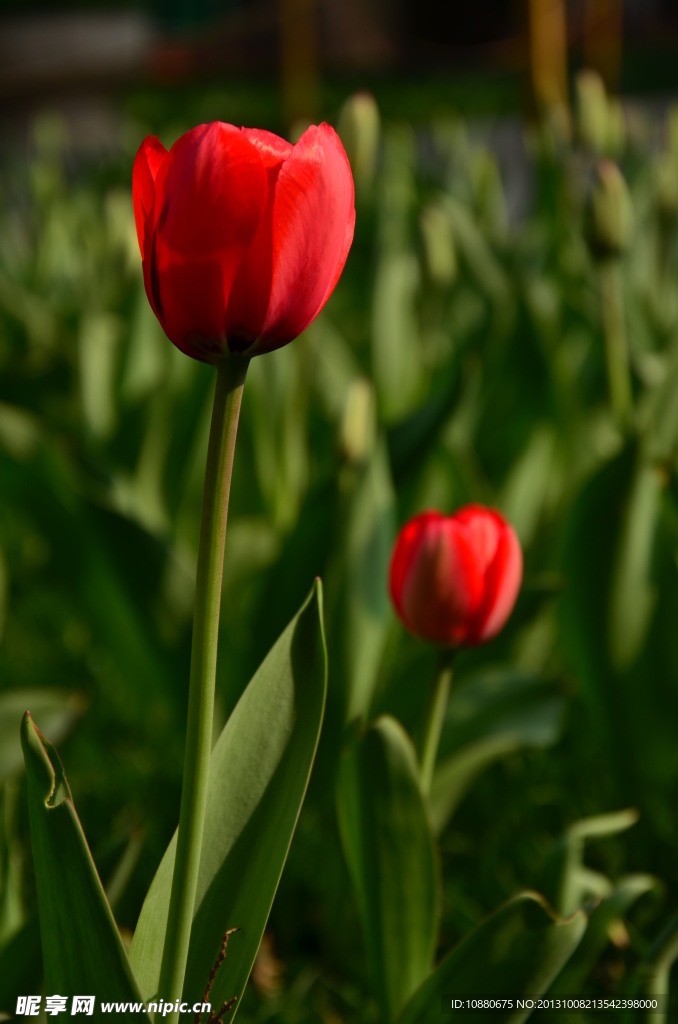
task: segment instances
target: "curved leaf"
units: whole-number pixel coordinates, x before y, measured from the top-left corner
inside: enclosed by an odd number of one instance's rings
[[[525,892],[514,897],[468,934],[449,954],[415,994],[398,1020],[398,1024],[440,1024],[442,997],[511,997],[543,994],[577,947],[586,929],[586,917],[581,910],[568,920],[557,919],[543,898],[535,893]],[[490,1018],[497,1024],[517,1024],[529,1017],[531,1010],[518,1011],[515,1007],[502,1011],[493,1011]]]
[[[18,689],[6,691],[0,695],[0,783],[22,771],[24,767],[20,738],[20,726],[25,711],[29,709],[34,720],[38,722],[43,735],[56,745],[69,732],[77,718],[84,712],[84,700],[77,694],[51,689]]]
[[[590,897],[607,899],[615,889],[612,882],[605,876],[588,868],[584,863],[585,842],[589,840],[617,834],[631,827],[638,821],[639,813],[634,808],[583,818],[573,823],[562,838],[555,844],[546,862],[539,886],[546,896],[562,915],[570,915]]]
[[[621,918],[640,897],[655,887],[657,883],[652,876],[644,874],[633,874],[621,879],[608,897],[602,900],[590,915],[588,928],[585,936],[573,957],[558,977],[550,992],[566,994],[583,991],[583,985],[609,943],[609,927]]]
[[[410,740],[400,724],[388,715],[375,720],[363,736],[354,740],[343,753],[340,765],[337,796],[339,823],[343,847],[356,892],[368,956],[378,998],[385,1021],[393,1020],[404,1004],[431,970],[437,932],[438,878],[434,848],[419,784],[416,757]]]
[[[237,704],[212,753],[202,854],[183,998],[193,1003],[201,998],[227,928],[241,928],[229,944],[228,957],[219,971],[210,996],[214,1005],[242,994],[255,958],[290,845],[307,786],[321,728],[326,690],[326,658],[322,617],[322,586],[318,579],[309,598],[266,657]],[[156,996],[166,927],[176,842],[176,832],[155,875],[141,912],[130,954],[145,999]]]
[[[71,792],[57,752],[34,726],[27,712],[21,725],[21,740],[26,765],[30,826],[38,899],[46,992],[67,995],[95,995],[98,1000],[138,1001],[140,997],[135,979],[73,804]],[[149,1020],[144,1013],[131,1013],[132,1019]]]

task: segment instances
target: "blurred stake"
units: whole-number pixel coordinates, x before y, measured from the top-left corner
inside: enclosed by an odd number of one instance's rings
[[[584,57],[586,65],[598,71],[602,77],[609,92],[617,92],[621,70],[623,27],[623,0],[585,0],[584,9]]]
[[[317,114],[319,99],[319,71],[315,0],[277,0],[280,29],[281,71],[283,90],[284,113],[287,125],[298,130],[292,133],[298,136],[302,133],[299,129],[313,122]]]
[[[529,0],[529,42],[530,68],[533,91],[539,114],[551,113],[567,123],[569,119],[567,80],[567,26],[564,0]]]

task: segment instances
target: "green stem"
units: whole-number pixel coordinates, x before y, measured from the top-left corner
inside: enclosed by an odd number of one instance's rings
[[[197,884],[204,823],[212,732],[212,725],[224,549],[232,469],[239,415],[248,359],[232,357],[222,361],[218,368],[206,467],[196,580],[187,726],[180,816],[169,910],[158,992],[165,1001],[175,1001],[182,996]],[[172,1012],[164,1021],[174,1024],[180,1014]]]
[[[627,428],[632,408],[632,394],[625,320],[623,288],[619,259],[611,258],[601,261],[599,268],[603,325],[610,396],[613,412],[621,428]]]
[[[431,788],[441,734],[448,703],[453,673],[453,663],[454,653],[451,649],[444,651],[441,657],[439,669],[428,710],[421,761],[421,771],[420,776],[422,790],[425,796],[429,796]]]

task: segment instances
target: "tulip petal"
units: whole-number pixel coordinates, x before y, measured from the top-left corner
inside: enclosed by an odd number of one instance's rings
[[[491,510],[476,504],[470,504],[458,510],[454,516],[455,521],[464,526],[469,538],[479,570],[484,575],[495,557],[505,525],[504,520],[496,513]]]
[[[167,154],[167,150],[157,138],[149,135],[143,141],[136,155],[133,168],[133,205],[136,228],[142,259],[144,255],[144,242],[146,222],[153,209],[155,194],[155,182],[159,169]]]
[[[279,167],[292,153],[294,148],[292,144],[275,134],[262,129],[250,129],[244,128],[240,131],[259,151],[266,168],[273,167]]]
[[[285,343],[300,334],[316,316],[328,298],[343,268],[352,239],[355,216],[353,181],[349,163],[338,136],[329,125],[310,126],[302,136],[280,168],[275,189],[272,220],[272,281],[269,303],[262,329],[262,340],[258,350],[265,351]]]
[[[476,644],[490,639],[502,629],[512,610],[520,588],[523,569],[523,559],[521,547],[513,530],[508,524],[504,524],[495,555],[485,574],[485,593],[482,604],[469,631],[469,639]]]
[[[157,178],[153,222],[153,235],[145,247],[145,278],[150,299],[169,337],[179,347],[206,361],[211,361],[226,348],[225,312],[233,283],[243,258],[256,234],[266,206],[268,191],[266,171],[259,150],[234,126],[217,122],[191,130],[175,143]]]
[[[454,520],[432,511],[416,517],[408,524],[412,534],[407,538],[401,564],[392,575],[392,583],[396,578],[399,585],[398,608],[411,632],[437,643],[459,643],[466,639],[467,625],[483,597],[483,578],[477,564],[471,540],[466,529]]]
[[[275,189],[279,173],[283,163],[292,153],[294,147],[285,140],[267,131],[256,129],[243,129],[243,135],[258,149],[266,169],[268,188],[267,204],[256,234],[241,264],[230,295],[226,316],[226,329],[230,351],[245,350],[257,339],[261,332],[269,303],[272,275],[272,241]]]

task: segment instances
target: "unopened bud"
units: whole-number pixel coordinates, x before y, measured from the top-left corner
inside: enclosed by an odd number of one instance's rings
[[[606,145],[606,153],[612,156],[619,156],[623,153],[626,143],[626,124],[623,106],[617,98],[610,98],[608,102],[608,125]]]
[[[338,120],[337,130],[348,156],[357,186],[363,188],[369,186],[374,176],[381,130],[381,119],[376,101],[370,93],[359,92],[354,94],[345,101]]]
[[[577,131],[580,141],[597,153],[606,153],[608,149],[610,119],[609,104],[603,80],[596,71],[588,69],[580,72],[576,78],[577,116]]]
[[[669,153],[678,161],[678,105],[674,104],[669,110],[667,117],[667,137]]]
[[[456,278],[458,270],[458,263],[452,230],[449,218],[444,209],[439,206],[430,205],[424,208],[421,213],[419,220],[428,272],[433,282],[442,287],[451,285]]]
[[[357,377],[352,382],[348,389],[341,428],[341,444],[343,455],[349,463],[358,464],[366,462],[373,450],[376,437],[376,413],[373,386],[367,378]]]
[[[632,227],[632,208],[630,195],[625,181],[617,165],[612,160],[600,160],[596,168],[596,180],[590,195],[586,213],[588,241],[593,255],[599,259],[621,256],[629,247]]]
[[[678,217],[678,161],[670,154],[665,154],[658,159],[656,167],[656,186],[657,208],[660,220],[668,227],[672,226]]]

